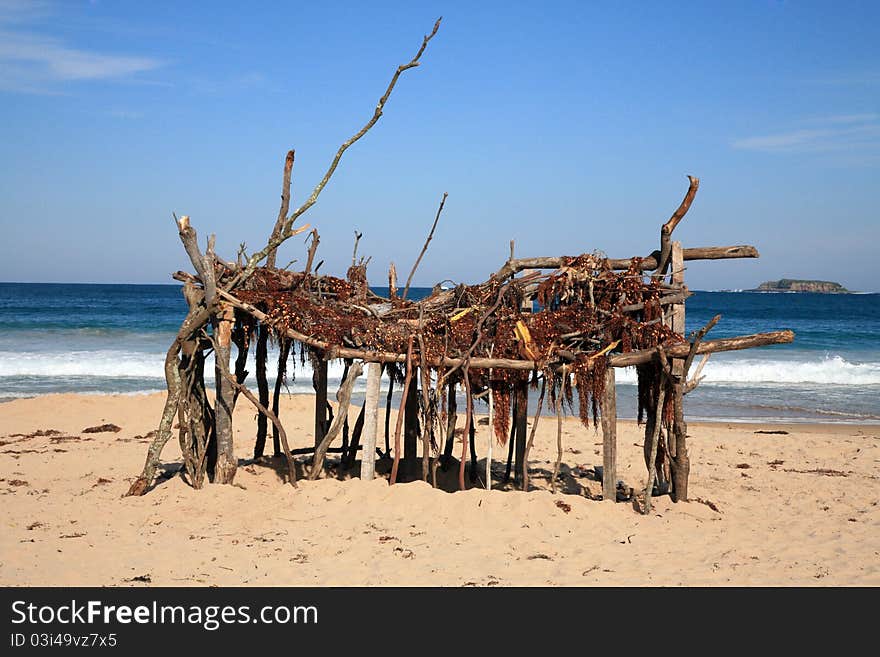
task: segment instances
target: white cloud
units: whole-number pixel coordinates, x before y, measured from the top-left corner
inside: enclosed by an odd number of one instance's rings
[[[747,137],[734,140],[731,145],[734,149],[773,153],[790,153],[844,151],[851,151],[880,148],[880,115],[872,113],[844,114],[804,120],[799,123],[816,127],[795,129],[774,133]]]
[[[149,57],[104,53],[72,47],[58,39],[21,29],[22,25],[32,23],[45,16],[50,9],[47,5],[39,3],[32,4],[11,0],[0,0],[0,88],[10,91],[51,93],[60,82],[121,79],[160,67],[164,63],[157,59]]]

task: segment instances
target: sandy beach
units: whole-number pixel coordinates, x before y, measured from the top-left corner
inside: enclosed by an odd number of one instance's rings
[[[282,481],[273,463],[248,463],[254,429],[251,408],[236,413],[237,454],[241,460],[234,486],[211,485],[194,491],[178,476],[163,479],[143,498],[122,497],[132,479],[139,473],[147,447],[144,435],[156,427],[163,395],[95,396],[60,394],[0,403],[0,519],[0,585],[293,585],[581,586],[585,585],[880,585],[880,482],[876,473],[880,455],[880,425],[754,425],[733,423],[689,424],[692,475],[690,503],[673,504],[667,495],[657,499],[651,516],[639,516],[630,504],[593,501],[602,488],[589,471],[601,462],[601,436],[568,418],[564,430],[563,486],[554,496],[547,481],[556,455],[554,421],[541,420],[531,458],[533,492],[479,489],[450,493],[420,482],[389,487],[385,478],[366,483],[356,478],[301,481],[297,490]],[[620,475],[630,487],[644,486],[640,429],[633,422],[620,421]],[[307,445],[312,399],[308,396],[285,397],[281,414],[295,445]],[[162,456],[169,473],[179,466],[179,450],[174,439]],[[84,428],[105,423],[119,424],[120,432],[84,434]],[[488,431],[481,425],[477,445],[483,467]],[[764,430],[789,432],[785,434],[755,433]]]

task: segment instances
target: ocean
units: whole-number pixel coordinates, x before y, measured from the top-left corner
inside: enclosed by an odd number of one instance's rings
[[[723,317],[708,337],[716,338],[789,328],[796,333],[795,343],[713,355],[704,369],[705,381],[684,400],[689,419],[722,421],[880,423],[880,294],[832,295],[797,293],[696,292],[687,302],[687,331],[699,329],[717,312]],[[40,284],[0,283],[0,400],[58,392],[134,394],[164,390],[163,358],[186,310],[178,285]],[[631,369],[618,370],[620,417],[635,417],[635,371]],[[297,363],[294,377],[287,386],[290,393],[311,392],[311,372]],[[341,363],[330,364],[331,392],[342,373]],[[409,295],[416,300],[429,293],[429,288],[414,288]],[[248,370],[254,372],[252,357]]]

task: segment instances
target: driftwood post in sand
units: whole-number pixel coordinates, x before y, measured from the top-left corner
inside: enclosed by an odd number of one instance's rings
[[[617,462],[617,417],[615,371],[613,367],[608,367],[605,372],[604,391],[600,404],[603,439],[603,500],[616,502]]]
[[[313,375],[313,387],[315,391],[314,445],[317,449],[325,435],[327,430],[327,401],[328,379],[328,364],[321,354],[314,356],[312,361]]]
[[[352,391],[356,380],[363,371],[363,363],[355,361],[349,368],[346,376],[343,380],[337,393],[338,409],[334,420],[315,452],[312,468],[309,477],[310,481],[316,479],[322,470],[325,456],[329,447],[341,431],[347,419]]]
[[[526,482],[523,473],[525,466],[525,454],[527,438],[528,406],[528,384],[526,380],[514,384],[514,393],[516,398],[514,415],[513,420],[515,428],[515,448],[514,483],[523,490]]]
[[[378,427],[378,403],[381,379],[381,365],[377,363],[370,363],[366,366],[367,372],[367,384],[365,402],[365,412],[362,442],[363,446],[361,464],[361,479],[372,480],[375,475],[376,443]]]
[[[233,482],[237,467],[237,459],[234,452],[232,417],[234,387],[222,373],[229,370],[232,327],[235,321],[233,308],[230,304],[220,303],[212,321],[215,335],[216,383],[216,393],[215,414],[217,449],[214,471],[214,483],[229,484]]]

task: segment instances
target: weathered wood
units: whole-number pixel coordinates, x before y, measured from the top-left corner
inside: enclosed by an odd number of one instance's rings
[[[471,483],[475,483],[478,479],[478,474],[477,470],[478,462],[478,458],[476,452],[476,423],[473,412],[473,397],[472,400],[468,431],[470,463],[470,477]]]
[[[269,326],[260,322],[258,329],[258,333],[255,358],[256,370],[255,375],[257,383],[259,401],[262,406],[268,407],[270,402],[267,375],[268,341],[269,333]],[[267,436],[267,419],[265,415],[257,414],[257,432],[254,450],[255,459],[261,457],[264,453]]]
[[[665,400],[665,385],[661,383],[657,397],[657,403],[650,441],[648,464],[647,468],[648,472],[648,477],[645,492],[645,503],[644,514],[650,513],[651,507],[651,500],[656,472],[656,461],[659,438],[662,422],[662,411]]]
[[[493,445],[495,441],[494,418],[494,402],[491,384],[492,376],[492,371],[490,368],[488,378],[490,384],[487,388],[488,396],[488,437],[487,448],[486,471],[486,489],[491,491],[492,485],[492,473]]]
[[[783,330],[701,342],[697,354],[738,350],[767,345],[789,343],[794,340],[794,333],[789,330]],[[483,369],[493,368],[525,371],[537,369],[538,365],[534,361],[494,358],[472,357],[469,361],[469,369]],[[344,347],[333,347],[333,354],[338,357],[362,359],[367,362],[405,362],[405,355],[387,352],[363,350]],[[654,357],[655,349],[646,349],[622,354],[613,354],[609,357],[608,364],[614,367],[625,367],[650,362]],[[222,290],[218,290],[218,295],[230,301],[231,304],[251,314],[261,321],[268,320],[267,316],[250,304],[244,303]],[[319,349],[330,349],[330,344],[306,335],[289,328],[286,332],[288,337]],[[451,367],[464,365],[465,359],[448,358],[428,359],[428,364],[432,367]],[[689,350],[689,344],[680,344],[667,347],[668,355],[674,357],[686,356]]]
[[[284,448],[284,454],[287,464],[289,481],[293,487],[297,487],[295,463],[292,456],[287,439],[286,433],[277,415],[269,409],[260,403],[256,396],[247,389],[247,387],[237,381],[228,371],[223,371],[223,376],[257,408],[258,412],[264,415],[272,421],[274,426],[278,429],[280,438]]]
[[[320,444],[327,430],[327,397],[328,375],[328,363],[320,354],[312,359],[313,375],[313,387],[315,391],[315,411],[314,442],[316,447]]]
[[[691,247],[683,250],[683,256],[685,261],[703,260],[754,258],[759,258],[759,253],[755,247],[750,245],[736,245],[732,246],[702,247]],[[528,269],[557,269],[565,265],[569,258],[565,256],[550,256],[513,259],[509,260],[494,274],[495,278],[502,279]],[[659,250],[643,258],[639,266],[642,271],[652,271],[657,269],[661,255]],[[608,259],[609,266],[615,270],[626,270],[630,268],[633,261],[631,257],[620,259]]]
[[[390,477],[390,484],[396,483],[401,455],[401,441],[400,443],[401,430],[404,418],[406,401],[409,395],[409,391],[413,372],[412,362],[413,340],[413,336],[409,336],[406,358],[406,374],[402,393],[400,406],[396,421],[393,462]]]
[[[362,435],[363,448],[362,453],[360,477],[365,480],[372,480],[375,476],[376,441],[378,426],[378,402],[381,379],[381,365],[377,363],[370,363],[366,365],[367,373],[367,386],[366,390],[364,427]]]
[[[456,385],[454,381],[450,381],[447,386],[447,417],[446,440],[441,464],[445,470],[451,461],[455,439],[455,428],[457,421],[457,408]]]
[[[470,432],[473,415],[473,401],[471,393],[470,379],[466,365],[463,378],[465,390],[466,406],[465,427],[462,436],[462,449],[459,467],[459,490],[465,490],[466,486],[464,476],[468,450],[468,435]]]
[[[231,334],[234,322],[234,309],[230,303],[217,303],[216,311],[212,320],[214,328],[216,396],[215,420],[217,451],[217,459],[215,464],[213,482],[221,484],[232,484],[236,473],[237,461],[234,452],[232,417],[233,384],[222,374],[229,371],[231,344]]]
[[[442,197],[432,226],[424,244],[411,270],[406,282],[401,298],[405,300],[407,297],[413,277],[432,239],[449,193],[444,192]]]
[[[275,225],[269,239],[270,243],[277,241],[280,237],[282,233],[289,209],[290,195],[291,175],[295,157],[295,151],[291,149],[286,155],[283,171],[281,202]],[[276,264],[277,250],[277,246],[269,251],[266,261],[267,268],[275,268]]]
[[[529,464],[529,457],[536,433],[539,420],[541,416],[546,389],[546,377],[542,381],[541,390],[538,399],[537,408],[533,420],[531,429],[529,434],[529,438],[525,448],[524,463],[522,475],[523,477],[523,490],[528,491],[530,480],[528,462]],[[490,432],[490,443],[491,445],[492,436]]]
[[[516,399],[516,404],[514,417],[515,435],[515,452],[514,483],[520,487],[524,486],[524,480],[522,475],[524,466],[526,468],[525,457],[525,451],[527,438],[528,406],[528,381],[517,382],[514,386],[514,392]]]
[[[503,480],[504,483],[508,483],[511,475],[515,448],[516,422],[510,422],[510,426],[508,440],[508,452],[505,473]],[[512,394],[511,411],[511,417],[516,417],[517,413],[517,396]]]
[[[280,349],[278,361],[276,381],[275,382],[272,403],[272,410],[276,417],[280,415],[280,400],[281,390],[286,374],[287,363],[291,346],[291,341],[286,338],[282,338],[280,344]],[[281,453],[281,449],[279,443],[279,430],[277,426],[273,424],[273,441],[274,455],[278,457]]]
[[[603,500],[616,502],[617,462],[617,424],[615,372],[613,367],[608,367],[605,372],[604,391],[600,401],[601,423],[603,435]]]
[[[316,449],[312,467],[309,476],[310,481],[316,479],[322,470],[324,458],[330,445],[339,434],[348,416],[348,410],[355,381],[363,371],[363,365],[356,360],[349,368],[347,375],[341,383],[337,395],[338,407],[334,421]]]
[[[366,408],[365,401],[358,414],[352,431],[350,444],[347,446],[343,443],[342,456],[342,466],[347,469],[351,469],[356,461],[357,453],[361,448],[361,442],[364,425]]]
[[[394,377],[389,368],[387,368],[389,375],[389,384],[386,396],[386,402],[384,422],[384,429],[385,455],[386,457],[391,454],[390,443],[390,416],[393,397],[394,381]]]
[[[680,241],[671,241],[671,271],[670,275],[671,281],[674,285],[684,285],[684,270],[683,249]],[[683,302],[674,305],[671,310],[671,329],[680,335],[684,335],[686,330],[685,319],[685,305]],[[674,358],[672,362],[672,371],[675,376],[681,377],[684,370],[684,358]],[[667,438],[667,447],[669,456],[674,457],[676,450],[676,437],[674,431]]]
[[[421,432],[419,415],[420,411],[419,398],[419,368],[415,365],[412,369],[412,380],[405,399],[403,463],[404,477],[414,476],[416,470],[418,458],[418,444]]]
[[[726,338],[701,342],[695,353],[700,354],[740,350],[756,347],[777,344],[792,343],[795,334],[789,330],[778,331]],[[624,367],[649,362],[653,359],[654,349],[647,349],[621,354],[615,354],[609,357],[609,364],[615,367]],[[684,343],[666,347],[666,354],[671,357],[686,357],[690,350],[690,344]]]
[[[667,222],[661,227],[660,252],[658,259],[658,265],[654,272],[654,275],[664,275],[671,255],[671,237],[674,230],[689,210],[699,186],[699,179],[692,176],[688,176],[689,182],[689,188],[684,198],[679,206]]]

